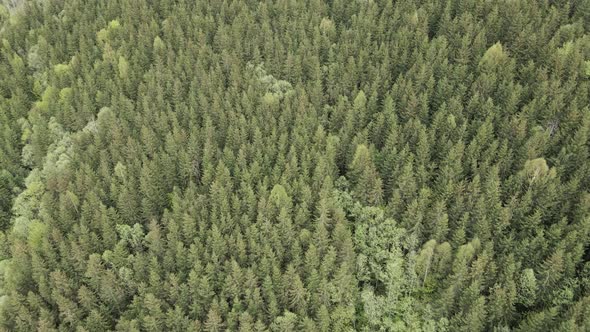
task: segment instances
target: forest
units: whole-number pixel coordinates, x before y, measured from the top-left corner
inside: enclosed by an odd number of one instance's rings
[[[0,0],[0,331],[168,331],[313,332],[376,331],[445,332],[590,331],[590,0]]]

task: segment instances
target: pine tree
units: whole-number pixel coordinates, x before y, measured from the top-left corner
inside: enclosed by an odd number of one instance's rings
[[[381,204],[382,200],[382,182],[374,165],[372,159],[369,149],[364,145],[358,145],[353,160],[348,173],[354,187],[353,192],[355,192],[357,199],[366,204],[375,205]]]

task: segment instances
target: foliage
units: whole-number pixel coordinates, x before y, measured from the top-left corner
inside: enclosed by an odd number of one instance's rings
[[[235,1],[115,1],[50,0],[44,1],[4,1],[0,6],[0,331],[586,331],[590,329],[590,28],[589,1],[383,1],[379,0]]]

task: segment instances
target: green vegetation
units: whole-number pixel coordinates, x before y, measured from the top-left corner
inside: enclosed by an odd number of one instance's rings
[[[337,0],[199,1],[33,0],[1,2],[0,10],[0,331],[500,331],[590,331],[590,1],[474,0]]]

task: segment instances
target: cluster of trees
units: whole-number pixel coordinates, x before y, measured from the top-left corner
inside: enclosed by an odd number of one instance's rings
[[[380,331],[589,331],[590,323],[590,1],[433,0],[231,1],[144,0],[124,1],[47,0],[5,3],[0,12],[0,330],[17,331]]]

